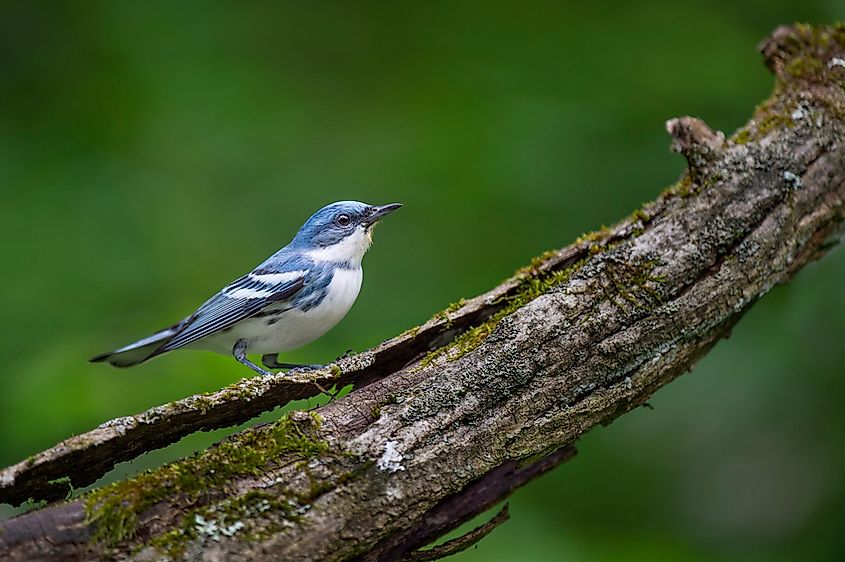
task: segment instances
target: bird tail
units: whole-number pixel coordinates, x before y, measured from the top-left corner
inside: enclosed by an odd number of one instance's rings
[[[139,364],[159,354],[159,349],[178,333],[182,323],[170,327],[159,331],[147,337],[113,351],[95,356],[88,361],[93,362],[107,362],[116,367],[128,367]]]

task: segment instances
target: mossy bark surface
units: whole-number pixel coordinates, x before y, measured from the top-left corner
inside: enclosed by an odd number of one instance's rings
[[[298,413],[275,424],[249,429],[203,454],[118,483],[73,501],[51,505],[0,524],[0,557],[13,560],[68,559],[327,560],[425,558],[417,549],[508,495],[516,487],[569,459],[579,435],[644,403],[660,387],[691,368],[775,284],[787,282],[804,264],[825,254],[845,233],[845,27],[796,26],[778,29],[760,48],[777,81],[772,97],[759,107],[750,123],[728,139],[688,116],[666,123],[676,149],[688,159],[689,169],[678,183],[613,228],[584,237],[570,246],[543,256],[488,293],[462,303],[373,350],[338,362],[338,367],[302,380],[264,380],[259,393],[226,392],[162,407],[157,419],[129,423],[123,432],[141,441],[132,453],[167,443],[195,429],[233,424],[282,401],[314,392],[315,384],[354,383],[354,391],[311,414]],[[45,474],[66,476],[77,485],[113,464],[120,437],[116,431],[87,449],[85,439],[3,471],[4,499],[45,490]],[[68,460],[67,450],[88,452],[97,467],[86,471],[84,459]],[[160,439],[146,426],[162,429]]]

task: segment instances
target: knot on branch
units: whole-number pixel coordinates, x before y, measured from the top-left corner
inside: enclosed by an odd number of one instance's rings
[[[683,154],[692,169],[699,170],[705,167],[722,153],[725,143],[725,135],[720,131],[714,131],[703,121],[693,117],[686,116],[667,120],[666,125],[666,130],[673,137],[672,150]]]
[[[768,68],[777,76],[785,80],[795,80],[818,83],[829,80],[845,87],[845,23],[838,23],[830,26],[812,26],[805,24],[796,24],[792,26],[780,26],[766,39],[757,46],[762,55]]]

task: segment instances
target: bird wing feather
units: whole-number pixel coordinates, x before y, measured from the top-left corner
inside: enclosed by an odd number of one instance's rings
[[[279,283],[268,284],[255,279],[248,275],[240,278],[225,288],[200,307],[184,324],[181,330],[170,340],[156,351],[156,355],[182,347],[210,335],[226,329],[258,313],[268,305],[289,299],[304,287],[307,272],[303,271],[301,276]]]

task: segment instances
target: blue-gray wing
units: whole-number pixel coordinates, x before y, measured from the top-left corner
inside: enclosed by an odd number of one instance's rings
[[[291,299],[304,285],[307,271],[289,272],[290,273],[266,274],[258,276],[253,273],[238,279],[204,304],[190,317],[185,321],[180,331],[164,345],[156,351],[156,355],[179,348],[227,328],[258,313],[268,305]]]

